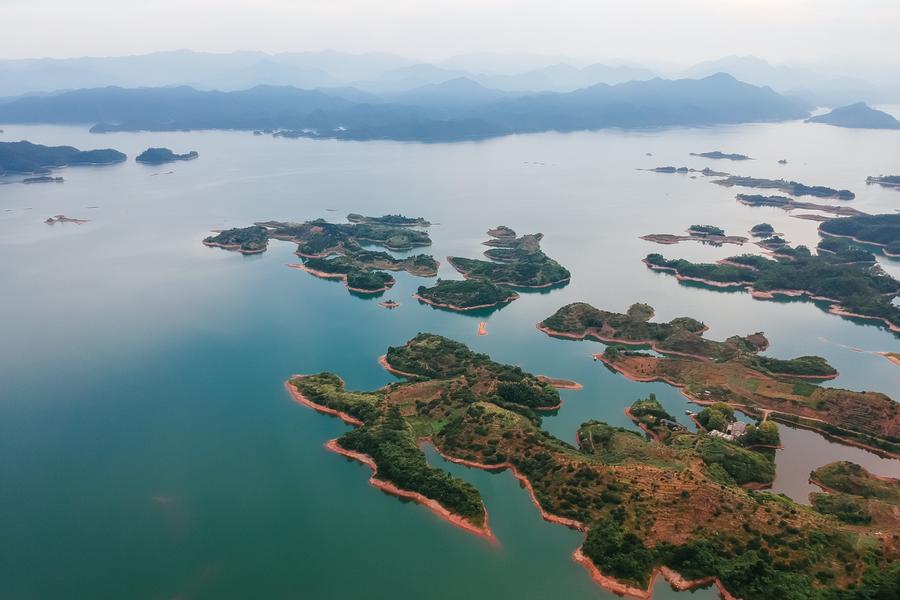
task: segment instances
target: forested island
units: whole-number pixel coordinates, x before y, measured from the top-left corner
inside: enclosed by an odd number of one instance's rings
[[[829,113],[808,118],[806,123],[822,123],[847,128],[884,129],[900,129],[900,122],[891,114],[870,107],[862,102],[836,108]]]
[[[832,219],[819,224],[819,233],[826,236],[847,238],[854,241],[884,248],[887,254],[900,254],[900,213],[887,213],[889,214],[861,215],[846,218]]]
[[[438,279],[436,285],[431,287],[420,286],[415,296],[418,300],[436,307],[459,311],[463,311],[492,308],[511,302],[519,297],[517,293],[509,289],[484,280],[466,279],[461,281]]]
[[[855,194],[849,190],[839,190],[823,186],[808,186],[798,182],[781,179],[769,179],[738,176],[733,175],[726,178],[711,182],[728,188],[733,186],[766,189],[775,189],[794,196],[813,196],[823,198],[833,198],[843,200],[851,200],[855,198]]]
[[[65,178],[58,176],[38,176],[36,177],[30,177],[22,179],[22,183],[26,184],[47,183],[63,183]]]
[[[430,245],[431,241],[427,233],[403,226],[391,226],[372,223],[336,224],[320,219],[302,223],[292,223],[273,221],[259,222],[250,227],[230,229],[209,237],[202,242],[206,245],[256,255],[267,250],[269,238],[298,244],[296,253],[304,262],[288,265],[322,278],[343,280],[349,291],[364,294],[383,293],[397,282],[387,271],[405,271],[415,276],[426,277],[436,276],[439,265],[432,255],[420,254],[397,259],[386,252],[364,249],[363,243],[379,245],[392,250],[408,250],[416,246]]]
[[[100,149],[83,151],[69,146],[58,146],[54,147],[31,143],[27,141],[17,142],[0,142],[0,176],[12,173],[37,174],[48,173],[51,169],[77,165],[107,165],[117,163],[126,160],[126,155],[116,150],[110,149]]]
[[[571,277],[570,272],[545,254],[539,246],[544,234],[528,234],[517,237],[515,231],[505,226],[500,226],[487,232],[491,239],[483,243],[493,247],[484,253],[490,261],[450,256],[447,261],[467,279],[487,280],[495,284],[521,288],[546,288],[568,283]]]
[[[771,224],[767,223],[760,223],[751,227],[750,233],[755,237],[768,237],[775,234],[774,228]]]
[[[774,260],[754,255],[734,256],[718,263],[694,263],[681,259],[669,260],[659,254],[650,254],[643,261],[650,269],[674,273],[679,280],[701,283],[713,287],[744,287],[757,299],[772,299],[778,296],[796,296],[829,303],[829,312],[842,316],[876,320],[885,324],[891,331],[900,332],[900,309],[891,302],[900,292],[900,284],[876,265],[864,264],[847,264],[840,256],[837,261],[829,255],[814,256],[804,245],[795,248],[779,247]]]
[[[900,176],[895,175],[887,176],[881,175],[883,176],[871,176],[866,179],[867,184],[878,184],[885,187],[889,187],[897,189],[900,189]]]
[[[716,246],[720,246],[724,244],[731,244],[742,245],[748,241],[748,238],[741,236],[726,236],[724,230],[718,227],[709,225],[693,225],[687,229],[687,235],[661,234],[649,234],[640,236],[640,239],[666,245],[676,244],[682,241],[698,241],[702,243]]]
[[[549,385],[516,367],[499,364],[457,342],[427,332],[387,352],[382,363],[393,372],[409,379],[369,392],[348,391],[338,376],[328,373],[293,377],[285,384],[295,400],[314,409],[341,417],[356,428],[327,444],[328,448],[372,467],[372,484],[390,493],[422,503],[457,526],[486,537],[493,537],[480,493],[473,485],[428,464],[419,444],[427,439],[446,459],[479,469],[510,469],[523,484],[546,520],[586,532],[585,542],[574,555],[600,585],[618,594],[645,595],[658,572],[682,590],[715,583],[725,593],[748,600],[779,598],[841,598],[861,600],[891,593],[900,577],[897,546],[876,532],[897,529],[897,515],[877,529],[848,525],[781,496],[754,492],[738,485],[737,480],[766,478],[765,463],[754,459],[759,454],[738,444],[697,434],[677,435],[663,443],[644,441],[639,434],[595,421],[581,425],[576,448],[542,430],[539,412],[559,406],[559,394]]]
[[[750,194],[738,194],[736,197],[737,201],[748,206],[757,207],[767,206],[780,208],[786,211],[791,211],[796,209],[813,210],[839,215],[848,216],[863,215],[863,212],[851,207],[836,205],[826,205],[795,200],[785,196],[770,196]]]
[[[428,227],[432,224],[422,217],[408,217],[401,215],[386,215],[379,217],[371,217],[355,213],[347,214],[347,220],[352,223],[359,223],[381,225],[396,227]]]
[[[681,174],[694,173],[698,173],[708,177],[725,177],[729,176],[729,173],[716,171],[709,168],[699,169],[684,167],[665,166],[649,169],[638,169],[659,173],[673,174],[676,173]]]
[[[184,154],[177,154],[168,148],[149,148],[136,157],[137,162],[156,165],[171,162],[192,160],[198,158],[199,154],[194,150]]]
[[[691,156],[713,159],[722,159],[736,161],[741,161],[752,160],[750,157],[742,154],[732,153],[726,153],[719,151],[711,151],[713,152],[695,153],[690,153]]]
[[[552,336],[571,339],[594,339],[609,344],[604,352],[594,356],[616,371],[635,381],[661,381],[677,387],[692,401],[702,405],[721,403],[760,419],[764,417],[815,430],[850,444],[863,446],[894,457],[900,456],[900,406],[885,394],[818,387],[814,382],[835,378],[838,372],[819,356],[804,356],[787,360],[758,354],[769,345],[762,333],[745,336],[733,336],[722,342],[705,340],[700,322],[685,316],[667,323],[654,323],[649,320],[652,310],[645,305],[633,305],[626,314],[603,311],[584,303],[566,305],[539,324],[538,328]],[[624,349],[624,345],[649,347],[664,356]]]

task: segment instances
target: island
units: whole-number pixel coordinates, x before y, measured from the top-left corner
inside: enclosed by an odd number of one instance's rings
[[[432,287],[420,286],[414,296],[420,301],[435,307],[456,311],[466,311],[493,308],[507,304],[520,297],[517,293],[509,289],[484,280],[468,279],[460,281],[438,279],[436,285]]]
[[[478,488],[428,463],[420,445],[431,444],[446,460],[474,468],[512,471],[545,519],[586,533],[585,542],[573,555],[597,583],[612,592],[647,598],[658,574],[681,590],[715,584],[726,597],[750,600],[799,597],[800,593],[852,590],[859,598],[889,597],[900,572],[898,547],[876,529],[849,525],[779,495],[760,493],[740,486],[727,469],[752,478],[763,469],[748,457],[753,451],[709,435],[675,436],[671,443],[647,442],[640,434],[592,420],[581,425],[577,433],[578,447],[559,440],[541,427],[541,412],[559,406],[558,391],[518,367],[500,364],[462,344],[434,334],[422,333],[402,346],[389,348],[381,363],[403,380],[372,391],[350,391],[336,374],[296,375],[285,386],[296,403],[340,418],[355,428],[326,444],[330,450],[367,465],[372,471],[370,483],[383,491],[422,504],[457,527],[487,539],[495,538]],[[887,531],[897,531],[896,515]]]
[[[770,419],[814,430],[844,443],[865,447],[887,456],[900,457],[900,406],[885,394],[819,387],[816,383],[836,377],[838,372],[819,356],[803,356],[792,359],[780,359],[758,353],[769,345],[762,332],[746,336],[733,336],[722,342],[705,339],[699,321],[685,316],[663,324],[649,321],[650,308],[645,305],[635,305],[625,314],[602,311],[582,302],[563,307],[538,325],[539,330],[561,339],[594,339],[608,344],[606,351],[594,355],[613,370],[635,381],[660,381],[679,388],[690,401],[705,406],[721,403],[760,420]],[[661,356],[628,349],[624,346],[646,347],[658,352]],[[707,429],[718,428],[700,422]]]
[[[809,186],[797,182],[780,179],[769,179],[738,176],[733,175],[723,179],[711,181],[715,184],[726,187],[743,187],[767,189],[775,189],[794,196],[812,196],[822,198],[833,198],[843,200],[851,200],[855,198],[855,194],[849,190],[839,190],[823,186]]]
[[[397,227],[428,227],[432,224],[422,217],[407,217],[399,214],[395,215],[386,215],[379,217],[374,217],[364,216],[360,214],[352,213],[347,216],[347,220],[352,223],[358,223],[382,225]]]
[[[170,148],[149,148],[136,157],[136,161],[142,163],[156,165],[163,164],[171,162],[193,160],[199,157],[198,152],[193,151],[183,154],[176,154]]]
[[[57,176],[38,176],[36,177],[30,177],[22,179],[22,183],[26,184],[47,183],[63,183],[65,178]]]
[[[687,235],[659,234],[651,234],[640,236],[640,239],[666,245],[676,244],[682,241],[698,241],[704,244],[716,246],[720,246],[724,244],[731,244],[742,245],[748,241],[748,238],[740,236],[726,236],[724,231],[721,228],[709,225],[692,225],[687,231]]]
[[[861,215],[824,221],[819,226],[819,233],[824,236],[847,238],[855,242],[867,244],[887,249],[900,243],[900,213],[890,213],[886,214]]]
[[[878,184],[882,186],[896,189],[900,189],[900,176],[895,175],[887,176],[873,176],[867,177],[866,182],[868,184]]]
[[[713,152],[695,153],[690,153],[691,156],[713,159],[723,159],[735,161],[741,161],[752,160],[750,157],[742,154],[730,153],[724,153],[720,151],[711,151]]]
[[[780,208],[786,211],[791,211],[797,209],[812,210],[845,216],[853,216],[866,214],[856,209],[847,206],[833,205],[828,205],[799,201],[783,196],[771,196],[747,194],[738,194],[736,197],[737,201],[748,206],[757,207],[763,207],[763,206]]]
[[[771,224],[767,223],[760,223],[753,226],[750,231],[751,235],[755,237],[769,237],[776,234],[774,228]]]
[[[664,166],[651,169],[637,169],[640,170],[649,171],[658,173],[675,174],[698,173],[707,177],[725,177],[729,176],[729,173],[716,171],[709,168],[699,169],[684,167]]]
[[[121,162],[127,159],[125,154],[113,149],[101,149],[84,151],[68,146],[48,146],[31,143],[27,141],[17,142],[0,142],[0,175],[15,173],[33,174],[44,174],[55,168],[79,165],[108,165]]]
[[[503,225],[488,232],[491,238],[483,244],[493,247],[484,253],[489,261],[450,256],[447,261],[467,279],[486,280],[498,285],[507,286],[524,289],[537,289],[564,285],[570,281],[571,276],[570,272],[545,254],[539,246],[544,235],[540,233],[517,236],[513,230]],[[493,234],[499,231],[500,235]]]
[[[862,102],[857,103],[837,108],[826,114],[811,117],[806,119],[806,123],[820,123],[847,128],[882,129],[889,129],[893,130],[900,129],[900,122],[892,115],[883,111],[874,109]]]
[[[826,303],[828,312],[845,317],[875,320],[884,324],[891,332],[900,332],[900,308],[891,302],[900,292],[900,284],[876,265],[866,264],[843,264],[826,255],[813,255],[804,245],[794,248],[778,247],[774,260],[755,255],[732,256],[718,263],[694,263],[681,259],[669,260],[659,254],[650,254],[643,261],[649,269],[674,274],[679,281],[699,283],[714,288],[745,288],[755,299],[770,300],[778,296],[803,298]]]
[[[395,279],[385,271],[405,271],[414,276],[433,277],[437,275],[439,264],[431,255],[420,254],[397,258],[383,251],[365,249],[363,244],[368,243],[396,250],[408,250],[416,246],[430,245],[431,241],[427,233],[402,226],[391,226],[369,223],[330,223],[322,219],[300,223],[272,221],[259,222],[250,227],[230,229],[206,238],[203,244],[247,254],[257,254],[266,251],[270,238],[297,244],[296,254],[303,259],[303,263],[289,264],[291,268],[299,269],[318,277],[343,281],[349,291],[365,295],[383,293],[396,283]]]
[[[85,219],[71,218],[60,214],[46,219],[44,222],[49,225],[54,225],[58,223],[72,223],[80,225],[90,221]]]

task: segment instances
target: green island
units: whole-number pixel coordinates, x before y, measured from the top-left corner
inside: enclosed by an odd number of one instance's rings
[[[810,117],[804,122],[811,123],[822,123],[835,126],[849,128],[880,129],[886,129],[895,130],[900,129],[900,121],[890,114],[886,112],[872,108],[863,102],[853,104],[836,108],[826,114]]]
[[[45,183],[64,183],[64,178],[60,176],[37,176],[35,177],[30,177],[22,179],[22,183],[26,184]]]
[[[900,213],[890,213],[886,214],[862,215],[825,221],[819,224],[819,234],[835,238],[846,238],[858,243],[863,243],[880,247],[883,253],[887,256],[895,257],[900,256]]]
[[[495,284],[489,281],[473,279],[459,280],[448,280],[438,279],[435,286],[430,287],[420,286],[414,296],[420,301],[436,307],[457,311],[465,311],[492,308],[506,304],[518,298],[518,294],[510,289]]]
[[[799,201],[783,196],[770,196],[750,194],[738,194],[736,197],[737,201],[748,206],[757,207],[767,206],[780,208],[786,211],[791,211],[797,209],[812,210],[844,216],[852,216],[866,214],[861,211],[847,206],[832,205],[828,205]]]
[[[842,200],[851,200],[855,198],[855,194],[848,190],[839,190],[823,186],[808,186],[798,182],[781,179],[766,179],[732,175],[724,179],[711,182],[728,188],[733,186],[766,189],[775,189],[794,196],[803,196],[808,195],[823,198],[834,198]]]
[[[832,262],[848,264],[872,264],[876,262],[876,258],[874,254],[865,248],[848,239],[841,237],[828,237],[820,240],[816,248],[820,256],[824,253],[829,256]]]
[[[163,164],[171,162],[194,160],[200,155],[195,150],[184,154],[177,154],[168,148],[158,147],[160,148],[149,148],[136,157],[136,161],[141,163],[154,165]]]
[[[395,279],[385,271],[405,271],[414,276],[425,277],[436,277],[439,265],[432,255],[420,254],[402,258],[397,258],[385,252],[364,249],[363,243],[375,244],[394,250],[407,250],[417,246],[429,245],[431,241],[427,233],[402,227],[376,224],[334,224],[320,219],[303,223],[289,223],[274,221],[260,222],[250,227],[231,229],[206,238],[203,243],[208,246],[237,251],[246,254],[256,254],[266,251],[269,238],[298,244],[296,253],[305,262],[288,265],[322,278],[343,280],[349,291],[367,294],[384,292],[395,284]]]
[[[881,528],[897,531],[900,505],[900,480],[873,475],[861,466],[851,462],[839,461],[822,466],[810,473],[810,482],[822,488],[823,492],[812,493],[810,497],[813,507],[818,511],[824,514],[832,515],[844,523]]]
[[[754,160],[746,155],[734,153],[724,153],[720,151],[711,151],[713,152],[695,153],[690,153],[691,156],[700,157],[710,159],[722,159],[736,161]]]
[[[366,216],[355,213],[347,214],[347,219],[350,223],[382,225],[396,227],[428,227],[432,224],[422,217],[407,217],[399,214],[395,215],[386,215],[379,217]]]
[[[700,283],[711,287],[728,288],[742,287],[748,290],[754,298],[771,300],[778,296],[805,297],[815,301],[827,302],[829,312],[840,316],[875,320],[885,324],[892,332],[900,332],[900,308],[891,303],[900,292],[900,284],[877,265],[865,264],[847,264],[839,255],[836,259],[829,254],[813,255],[803,246],[792,248],[785,246],[777,249],[773,260],[755,255],[733,256],[717,263],[695,263],[680,259],[670,260],[659,254],[650,254],[642,261],[651,269],[675,274],[679,281]]]
[[[543,235],[539,233],[519,236],[511,229],[503,226],[488,231],[491,238],[483,244],[493,247],[483,253],[491,260],[472,259],[460,257],[448,257],[448,262],[467,279],[484,280],[497,284],[519,288],[544,288],[568,284],[572,274],[557,262],[549,257],[541,250],[540,245]]]
[[[372,484],[393,494],[420,502],[459,527],[486,537],[493,537],[481,496],[475,487],[427,463],[420,445],[429,441],[445,459],[475,468],[512,470],[547,520],[586,532],[584,544],[574,555],[598,583],[613,592],[648,597],[653,580],[659,573],[681,590],[716,584],[726,598],[855,600],[888,597],[900,587],[899,551],[892,539],[873,529],[851,526],[781,496],[756,492],[737,485],[728,468],[741,475],[759,467],[746,463],[746,448],[702,434],[673,435],[669,442],[648,442],[634,432],[591,420],[577,430],[578,448],[542,430],[538,410],[558,406],[557,391],[517,367],[499,364],[455,341],[423,332],[401,347],[389,348],[382,364],[407,379],[371,392],[349,391],[335,374],[294,376],[285,385],[296,401],[322,412],[338,416],[357,427],[326,445],[332,450],[372,467]]]
[[[900,176],[896,175],[887,176],[881,175],[883,176],[871,176],[867,177],[866,182],[868,184],[878,184],[884,187],[887,187],[900,189]]]
[[[726,177],[730,175],[729,173],[717,171],[709,168],[699,169],[684,167],[665,166],[649,169],[638,169],[652,172],[670,174],[676,174],[698,173],[707,177]]]
[[[751,235],[755,237],[769,237],[776,234],[774,228],[771,224],[767,223],[760,223],[753,226],[750,231]]]
[[[84,165],[108,165],[126,161],[126,155],[114,149],[100,149],[83,151],[70,146],[49,146],[31,143],[27,141],[17,142],[0,142],[0,176],[12,173],[37,174],[48,173],[51,169],[69,166]]]
[[[640,239],[666,245],[675,244],[684,241],[698,241],[704,244],[716,246],[720,246],[724,244],[731,244],[742,245],[748,241],[748,238],[741,236],[727,236],[722,228],[710,225],[692,225],[687,231],[687,235],[661,234],[651,234],[640,236]]]
[[[721,402],[759,420],[771,419],[815,430],[844,442],[869,448],[886,455],[900,456],[900,406],[884,394],[819,387],[816,382],[836,377],[838,372],[819,356],[804,356],[788,360],[759,355],[769,345],[762,333],[733,337],[721,342],[704,339],[702,323],[688,317],[674,319],[668,323],[656,323],[649,320],[652,310],[648,305],[636,304],[625,314],[603,311],[582,302],[564,306],[539,324],[538,329],[552,336],[567,339],[593,339],[609,344],[604,352],[594,356],[613,370],[635,381],[662,381],[679,388],[688,399],[702,406]],[[628,350],[622,346],[642,346],[651,348],[663,356]]]

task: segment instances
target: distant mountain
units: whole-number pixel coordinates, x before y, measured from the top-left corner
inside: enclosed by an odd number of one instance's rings
[[[0,142],[0,176],[9,173],[45,173],[54,168],[72,165],[103,165],[126,161],[126,155],[113,149],[103,149],[83,151],[67,146],[52,147],[35,144],[25,141],[18,142]]]
[[[364,81],[352,82],[353,86],[368,92],[379,93],[395,93],[410,90],[424,86],[443,83],[450,80],[464,77],[469,74],[464,71],[444,68],[428,63],[420,63],[386,71],[376,79]]]
[[[571,92],[509,95],[460,78],[394,96],[393,100],[379,103],[354,101],[346,94],[342,97],[321,92],[287,87],[262,86],[239,92],[205,92],[185,87],[140,89],[107,88],[75,91],[46,97],[25,97],[0,105],[0,122],[93,123],[92,131],[209,129],[268,129],[287,130],[283,135],[351,139],[397,139],[430,141],[480,138],[522,132],[592,130],[611,127],[632,128],[704,125],[794,119],[808,116],[808,107],[798,100],[779,95],[770,89],[743,83],[728,75],[720,74],[698,80],[654,80],[611,85],[601,84]]]
[[[479,82],[486,86],[508,91],[549,91],[566,92],[602,83],[613,84],[636,80],[646,80],[658,75],[652,70],[636,67],[595,64],[580,68],[561,63],[511,75],[472,76]]]
[[[871,108],[867,104],[861,102],[837,108],[826,114],[811,117],[806,121],[812,123],[823,123],[846,128],[891,129],[900,129],[900,122],[893,116],[885,112]]]

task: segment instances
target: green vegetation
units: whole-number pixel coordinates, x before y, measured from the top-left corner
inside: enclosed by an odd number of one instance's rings
[[[757,425],[748,425],[745,433],[739,440],[742,445],[747,446],[771,446],[775,447],[780,446],[780,435],[778,427],[776,423],[771,421],[765,421]]]
[[[136,157],[135,161],[147,164],[160,164],[177,161],[183,161],[196,159],[199,155],[196,151],[191,151],[185,154],[176,154],[171,150],[167,148],[149,148]]]
[[[900,187],[900,176],[893,175],[891,176],[873,176],[867,177],[867,183],[870,184],[876,183],[886,187]]]
[[[760,223],[753,226],[750,231],[753,236],[758,237],[768,237],[774,234],[774,228],[771,224],[767,223]]]
[[[835,263],[851,264],[858,263],[876,263],[876,258],[873,253],[848,239],[839,237],[829,237],[823,239],[818,243],[817,248],[820,256],[823,256]]]
[[[786,211],[798,209],[803,209],[819,211],[840,215],[860,215],[865,214],[860,211],[849,206],[820,204],[800,201],[784,196],[769,196],[750,194],[737,194],[736,198],[739,203],[754,207],[760,207],[764,206],[780,208]]]
[[[224,248],[230,250],[235,250],[245,254],[259,253],[266,250],[268,243],[268,236],[265,228],[258,226],[252,226],[244,228],[234,228],[221,232],[216,235],[205,238],[203,242],[205,245]]]
[[[746,363],[759,371],[767,371],[775,375],[789,375],[816,378],[834,378],[838,373],[824,358],[817,356],[803,356],[787,360],[758,355],[745,357]]]
[[[436,285],[431,287],[420,286],[417,291],[417,295],[423,300],[431,304],[454,310],[466,310],[474,308],[484,308],[502,305],[518,298],[518,294],[508,289],[494,284],[488,281],[474,280],[446,280],[438,279]]]
[[[897,547],[875,534],[875,519],[870,527],[851,526],[781,496],[755,493],[734,485],[735,480],[758,482],[772,473],[766,457],[721,440],[688,433],[671,436],[671,442],[647,443],[636,433],[592,420],[578,430],[578,449],[544,431],[532,408],[559,401],[555,391],[515,366],[500,365],[458,343],[432,334],[420,334],[401,348],[389,348],[386,359],[390,367],[416,375],[405,382],[391,384],[375,392],[347,392],[334,374],[295,378],[290,382],[312,402],[351,414],[364,423],[338,440],[340,447],[370,455],[378,466],[378,478],[433,499],[477,526],[484,522],[479,493],[469,485],[427,465],[416,441],[426,435],[444,455],[488,466],[512,465],[530,484],[536,501],[547,514],[583,523],[588,532],[582,551],[605,574],[632,585],[647,585],[654,568],[665,564],[689,578],[718,577],[731,593],[746,600],[775,598],[837,600],[888,598],[896,588]],[[652,397],[634,404],[643,418],[665,413]],[[890,521],[880,521],[879,530],[889,530]]]
[[[838,461],[823,466],[817,469],[810,474],[811,479],[835,491],[867,498],[874,498],[894,504],[900,504],[900,480],[876,477],[859,465],[848,461]]]
[[[449,263],[467,278],[490,281],[496,284],[524,288],[538,288],[564,284],[568,282],[571,276],[570,272],[545,254],[539,247],[543,234],[532,234],[515,237],[515,232],[508,228],[502,226],[488,233],[500,231],[500,235],[495,235],[484,244],[494,247],[484,253],[491,261],[458,257],[448,257]]]
[[[798,182],[781,179],[776,180],[731,175],[725,179],[713,181],[713,183],[727,187],[735,186],[768,189],[775,189],[794,196],[803,196],[808,195],[823,198],[835,198],[843,200],[852,200],[856,195],[848,190],[839,190],[823,186],[808,186]]]
[[[70,146],[58,146],[52,147],[24,141],[18,142],[0,142],[0,176],[9,173],[45,173],[54,168],[76,165],[106,165],[121,162],[127,159],[125,154],[112,149],[102,149],[82,151]]]
[[[647,265],[658,270],[671,271],[690,279],[723,283],[732,283],[736,286],[749,287],[756,292],[767,292],[781,290],[799,291],[811,296],[836,300],[843,310],[865,317],[880,319],[900,328],[900,308],[892,304],[892,299],[900,293],[900,284],[876,265],[837,264],[830,258],[812,255],[798,247],[791,257],[777,256],[775,261],[755,256],[729,257],[728,262],[741,264],[751,268],[737,267],[731,264],[705,263],[692,263],[682,259],[668,260],[659,254],[650,254],[644,259]]]
[[[695,153],[691,153],[691,156],[694,156],[711,159],[724,159],[736,161],[752,160],[750,157],[742,154],[732,153],[724,153],[720,151],[711,151],[713,152]]]
[[[432,224],[422,217],[408,217],[398,214],[394,215],[390,214],[379,217],[366,216],[356,213],[352,213],[347,216],[347,220],[352,223],[384,225],[395,227],[427,227]]]
[[[699,235],[725,236],[725,232],[724,229],[710,225],[691,225],[688,231],[689,233]]]
[[[709,431],[714,430],[725,432],[729,424],[735,421],[734,411],[731,407],[724,403],[719,402],[704,408],[697,414],[696,418],[702,427]]]
[[[900,213],[888,213],[890,214],[864,215],[829,220],[820,223],[819,228],[820,233],[828,235],[848,237],[863,242],[876,245],[885,246],[900,241]]]
[[[861,497],[846,494],[812,493],[810,499],[813,507],[819,512],[832,515],[846,523],[858,525],[865,525],[871,523],[872,517],[868,510],[867,502]]]

